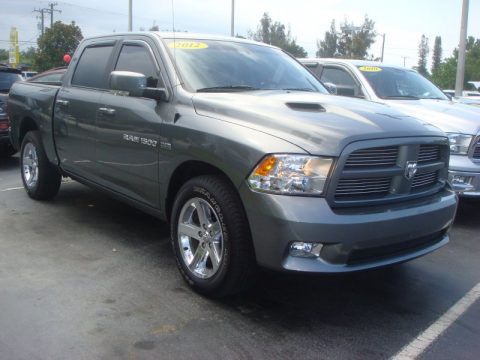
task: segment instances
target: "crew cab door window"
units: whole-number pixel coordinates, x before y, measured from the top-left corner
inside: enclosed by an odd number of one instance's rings
[[[147,87],[164,87],[159,77],[156,65],[155,64],[148,49],[142,46],[136,45],[123,45],[115,69],[119,71],[130,71],[144,74],[147,78]]]
[[[354,80],[350,74],[345,70],[340,68],[334,67],[324,67],[321,77],[321,81],[324,83],[334,83],[337,87],[337,94],[342,96],[359,97],[363,97],[363,94],[358,84]]]
[[[105,89],[107,88],[107,68],[113,48],[113,44],[108,46],[94,46],[85,48],[81,56],[72,79],[72,85],[92,88]]]

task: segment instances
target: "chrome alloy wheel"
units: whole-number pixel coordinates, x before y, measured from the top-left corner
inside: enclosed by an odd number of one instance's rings
[[[193,275],[201,279],[206,279],[210,278],[216,274],[223,260],[224,249],[223,232],[218,215],[211,205],[203,199],[199,198],[191,198],[182,207],[179,218],[177,228],[177,239],[181,255],[186,266]]]
[[[22,155],[23,175],[26,186],[30,189],[36,186],[38,179],[39,172],[37,151],[35,146],[30,142],[24,146],[23,154]]]

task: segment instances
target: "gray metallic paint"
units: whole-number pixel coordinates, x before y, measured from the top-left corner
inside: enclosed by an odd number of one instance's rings
[[[206,163],[226,175],[239,192],[249,220],[258,262],[270,268],[306,271],[334,271],[333,267],[291,260],[287,255],[288,244],[294,240],[334,243],[343,242],[348,246],[369,246],[387,241],[396,242],[448,228],[456,212],[456,196],[446,190],[431,196],[381,207],[332,210],[325,198],[270,195],[254,192],[247,185],[246,178],[263,156],[270,153],[307,153],[338,157],[346,146],[354,141],[404,137],[434,137],[446,140],[437,129],[383,106],[325,95],[286,91],[225,94],[193,94],[183,89],[172,60],[158,34],[121,34],[116,36],[86,40],[77,49],[65,77],[59,98],[73,101],[73,112],[67,113],[53,105],[58,87],[29,84],[15,85],[12,89],[12,111],[15,125],[14,138],[19,139],[18,126],[29,116],[40,126],[49,159],[74,178],[108,193],[163,219],[168,217],[166,206],[172,176],[179,167],[192,161]],[[85,46],[98,42],[119,41],[125,39],[140,39],[150,43],[171,98],[166,102],[110,95],[102,90],[91,96],[90,90],[71,87],[70,80],[79,57]],[[146,136],[171,146],[144,147],[122,142],[124,131]],[[292,110],[287,103],[319,103],[326,112],[311,112]],[[112,107],[117,111],[111,120],[97,114],[98,106]],[[409,258],[422,255],[425,251],[410,253]],[[404,258],[390,258],[390,262],[404,261]],[[53,134],[51,117],[54,112],[55,121]],[[66,131],[61,132],[62,124],[66,124]],[[60,156],[59,162],[55,155],[56,149]],[[439,245],[446,243],[446,237]]]

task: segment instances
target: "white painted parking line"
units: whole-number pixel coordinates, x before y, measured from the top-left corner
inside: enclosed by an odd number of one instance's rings
[[[480,283],[478,283],[461,299],[455,304],[434,323],[413,340],[412,342],[407,345],[399,352],[390,359],[392,360],[404,360],[415,359],[420,355],[449,327],[475,303],[480,297]]]
[[[24,189],[24,187],[22,186],[20,187],[14,187],[2,189],[1,188],[0,192],[4,192],[18,190]],[[69,178],[64,178],[66,179],[62,179],[62,184],[67,184],[74,183],[75,181]]]
[[[8,188],[0,190],[0,192],[3,192],[17,190],[24,189],[23,185],[22,187],[16,187]]]

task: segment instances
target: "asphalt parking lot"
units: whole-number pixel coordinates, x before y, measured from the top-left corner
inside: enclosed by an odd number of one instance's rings
[[[421,337],[429,345],[418,357],[424,359],[479,359],[480,352],[480,300],[473,298],[471,307],[464,306],[444,332],[437,331],[440,318],[480,283],[480,202],[462,202],[452,231],[450,244],[436,252],[420,259],[387,269],[340,276],[298,276],[261,273],[257,287],[247,296],[214,301],[204,298],[191,291],[180,277],[171,252],[167,225],[130,207],[72,181],[64,183],[54,202],[36,202],[29,199],[21,186],[17,157],[0,161],[0,359],[384,359],[394,357],[433,324],[433,332]]]

